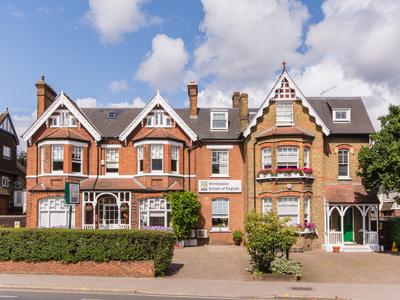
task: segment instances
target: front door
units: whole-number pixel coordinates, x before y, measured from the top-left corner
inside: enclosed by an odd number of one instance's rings
[[[99,214],[100,218],[99,219],[99,227],[103,229],[111,229],[118,225],[118,206],[115,204],[101,204],[99,208]]]
[[[344,216],[344,242],[353,242],[354,240],[354,236],[353,217],[353,207],[350,207],[346,212]]]

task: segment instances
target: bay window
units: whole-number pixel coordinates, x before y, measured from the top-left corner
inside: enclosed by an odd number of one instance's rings
[[[270,148],[263,148],[262,151],[262,161],[263,169],[270,169],[272,166],[272,149]]]
[[[280,169],[286,169],[284,168],[293,169],[298,168],[298,148],[296,147],[279,147],[277,150],[277,168]]]
[[[157,226],[166,227],[171,227],[171,210],[170,203],[166,199],[160,198],[150,198],[146,199],[140,200],[139,215],[139,220],[140,228],[144,229],[147,227]]]
[[[40,162],[41,174],[44,174],[45,172],[44,168],[45,164],[45,148],[44,146],[40,146]]]
[[[309,197],[305,197],[304,200],[304,218],[305,222],[311,222],[311,214],[310,199]]]
[[[349,176],[349,150],[345,149],[340,149],[338,152],[338,172],[339,178],[348,178]]]
[[[152,144],[154,145],[151,145],[151,164],[152,172],[162,172],[163,170],[163,145],[156,144]]]
[[[290,225],[295,225],[299,224],[299,198],[295,197],[282,197],[278,199],[278,207],[277,212],[279,217],[288,217],[290,218],[287,224]]]
[[[64,152],[63,149],[64,151],[63,145],[52,145],[52,160],[51,164],[52,168],[52,172],[61,173],[63,173]]]
[[[178,163],[179,151],[179,147],[177,146],[173,146],[172,144],[171,149],[171,172],[176,173],[178,173]]]
[[[78,146],[73,146],[72,149],[72,173],[82,173],[82,147]]]
[[[306,147],[305,149],[304,147],[304,168],[310,168],[310,149]]]
[[[118,174],[119,172],[119,149],[115,148],[106,148],[105,151],[105,169],[106,175],[113,174]]]
[[[212,175],[215,176],[228,176],[228,151],[224,150],[212,150]]]
[[[227,199],[213,199],[212,202],[212,230],[219,231],[225,231],[229,230],[229,200]]]
[[[144,170],[144,161],[143,146],[141,145],[137,147],[137,152],[138,168],[138,173],[142,173]]]

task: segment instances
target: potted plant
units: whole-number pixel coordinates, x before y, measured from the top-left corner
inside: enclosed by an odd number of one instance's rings
[[[243,233],[239,230],[237,230],[233,232],[233,239],[234,243],[236,246],[240,246],[241,243],[243,239]]]

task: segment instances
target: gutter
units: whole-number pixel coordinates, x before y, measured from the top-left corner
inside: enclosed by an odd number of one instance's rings
[[[190,178],[191,172],[191,152],[200,146],[200,142],[197,143],[193,145],[195,146],[193,146],[188,148],[188,172],[189,184],[188,189],[189,187],[189,191],[191,191],[191,176]]]

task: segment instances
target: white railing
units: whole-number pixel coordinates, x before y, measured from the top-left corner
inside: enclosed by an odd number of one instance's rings
[[[83,227],[83,229],[95,229],[95,225],[91,224],[84,224]]]
[[[378,243],[378,233],[373,231],[368,231],[364,232],[364,243],[367,245],[377,245]]]
[[[328,232],[328,244],[335,245],[341,245],[343,243],[342,234],[341,232]]]

